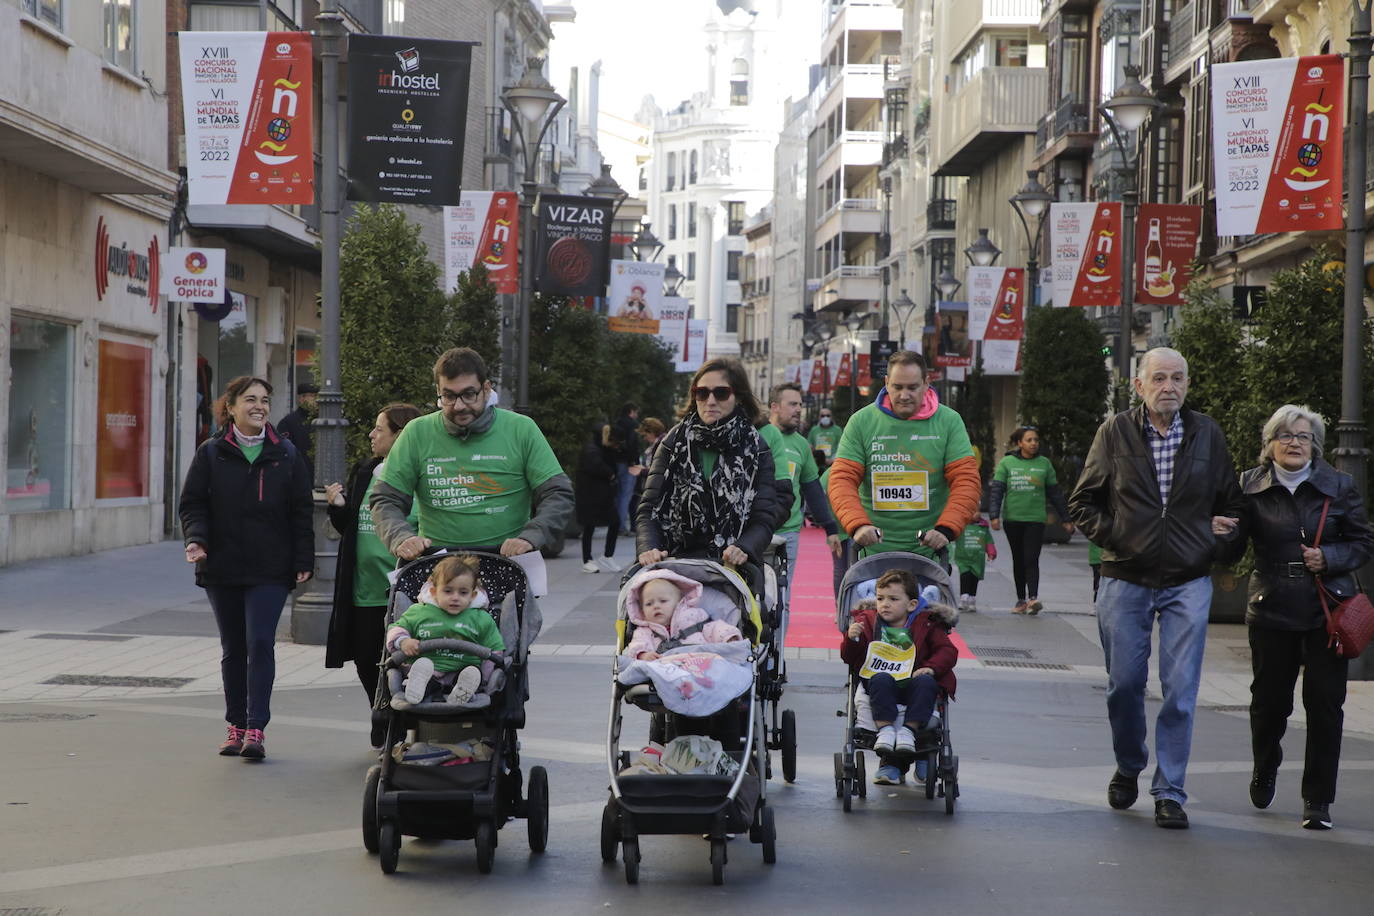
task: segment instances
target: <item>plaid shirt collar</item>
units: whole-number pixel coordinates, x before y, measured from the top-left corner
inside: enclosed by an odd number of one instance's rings
[[[1149,446],[1156,471],[1161,500],[1167,506],[1173,479],[1175,458],[1183,437],[1183,423],[1180,411],[1175,413],[1173,419],[1167,432],[1161,435],[1151,422],[1147,411],[1142,410],[1142,414],[1145,439]]]

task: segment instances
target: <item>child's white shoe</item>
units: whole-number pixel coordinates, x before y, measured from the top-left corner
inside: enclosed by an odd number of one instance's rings
[[[909,727],[904,726],[896,730],[895,750],[899,753],[915,753],[915,738],[913,733]]]
[[[404,688],[405,699],[412,705],[419,703],[423,700],[429,683],[434,673],[434,665],[432,659],[422,657],[415,660],[412,664]]]
[[[469,666],[459,672],[455,685],[449,694],[447,700],[450,705],[465,705],[470,702],[479,689],[481,681],[480,669],[475,666]]]
[[[888,725],[883,727],[879,730],[873,747],[874,751],[881,754],[890,753],[893,751],[897,740],[897,733],[895,725]]]

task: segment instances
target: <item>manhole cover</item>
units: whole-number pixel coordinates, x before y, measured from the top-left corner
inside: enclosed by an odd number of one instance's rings
[[[845,692],[846,688],[842,685],[837,686],[823,685],[818,685],[796,684],[789,683],[784,687],[784,691],[788,692],[816,694],[841,694]]]
[[[128,636],[88,633],[46,633],[38,634],[30,638],[41,639],[89,641],[119,642],[126,641],[136,638],[132,636]]]
[[[970,646],[969,650],[982,659],[984,657],[1014,659],[1028,659],[1033,658],[1033,653],[1029,650],[1020,648],[988,646]]]
[[[59,916],[65,911],[61,908],[39,907],[20,907],[18,908],[0,908],[0,916]]]
[[[53,713],[0,713],[0,723],[38,722],[51,721],[76,721],[95,717],[95,714]],[[5,911],[0,910],[0,915]]]
[[[1219,704],[1217,705],[1204,705],[1203,708],[1213,711],[1234,713],[1243,712],[1248,712],[1250,708],[1248,704]]]
[[[987,660],[982,662],[985,667],[993,667],[1064,671],[1069,671],[1073,670],[1071,666],[1063,664],[1021,661],[1001,660]]]
[[[40,683],[47,685],[65,685],[107,687],[122,687],[175,689],[192,682],[195,678],[79,675],[59,675]]]

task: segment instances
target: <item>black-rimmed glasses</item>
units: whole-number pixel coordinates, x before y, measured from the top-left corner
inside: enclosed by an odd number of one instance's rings
[[[484,392],[483,388],[471,388],[461,392],[455,392],[445,389],[439,390],[439,397],[446,404],[452,404],[461,400],[465,405],[473,406],[478,403]]]

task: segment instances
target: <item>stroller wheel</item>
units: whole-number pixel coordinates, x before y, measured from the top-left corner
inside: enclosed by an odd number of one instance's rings
[[[943,784],[945,799],[945,810],[947,815],[953,815],[957,798],[959,793],[957,778],[957,757],[952,757],[951,773],[945,777]]]
[[[866,766],[863,753],[855,753],[855,789],[858,795],[861,799],[865,799],[867,794],[867,789],[868,783],[866,773]]]
[[[626,839],[622,845],[622,850],[627,884],[634,885],[638,883],[640,857],[638,840],[637,839]]]
[[[380,825],[378,833],[378,839],[381,868],[384,874],[392,874],[396,870],[401,842],[401,837],[399,828],[395,821],[389,820]]]
[[[367,772],[363,796],[362,829],[364,846],[368,853],[375,855],[379,853],[377,798],[381,772],[381,766],[373,766]]]
[[[789,709],[783,711],[781,725],[781,748],[783,777],[788,784],[796,781],[796,720],[794,711]]]
[[[842,752],[836,752],[833,757],[834,777],[836,793],[836,797],[841,799],[845,797],[844,757]]]
[[[601,823],[600,844],[601,855],[603,862],[609,863],[614,862],[620,841],[620,834],[618,820],[613,799],[609,799],[603,810]]]
[[[726,839],[712,839],[711,844],[710,860],[712,868],[712,883],[717,886],[722,885],[724,878],[724,867],[726,863]]]
[[[547,772],[543,766],[536,766],[531,769],[526,800],[526,815],[529,844],[532,851],[538,853],[544,852],[547,844],[549,798]]]
[[[926,763],[927,773],[925,783],[925,794],[927,799],[934,799],[936,792],[936,788],[939,777],[938,755],[933,752],[926,756]]]
[[[765,864],[776,864],[776,833],[773,808],[765,806],[762,810],[760,817],[761,829],[761,837],[763,860]]]
[[[496,829],[494,823],[488,819],[478,823],[475,836],[477,866],[479,873],[486,874],[490,873],[493,866],[496,842]]]

